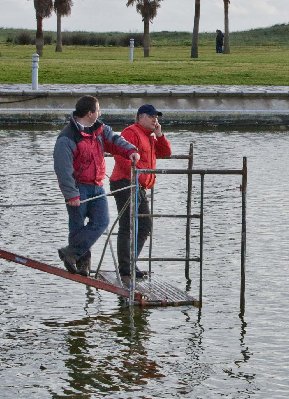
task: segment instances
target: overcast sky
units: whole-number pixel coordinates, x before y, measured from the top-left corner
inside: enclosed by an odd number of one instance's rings
[[[111,31],[134,32],[143,32],[143,27],[140,15],[136,13],[135,7],[126,7],[127,0],[73,0],[72,12],[70,17],[63,18],[62,31],[71,31],[75,30],[101,32]],[[276,24],[289,23],[289,0],[231,0],[229,9],[230,31],[238,31],[261,27],[268,27]],[[151,25],[151,31],[192,31],[194,14],[194,0],[163,0],[157,16]],[[1,11],[0,16],[0,27],[13,28],[22,28],[35,29],[35,13],[33,0],[0,0]],[[201,0],[200,32],[213,32],[217,29],[223,30],[223,0]],[[44,20],[44,30],[56,31],[56,19],[55,14]]]

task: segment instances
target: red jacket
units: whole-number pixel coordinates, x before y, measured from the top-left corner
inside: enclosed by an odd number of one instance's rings
[[[156,169],[156,159],[159,158],[169,157],[171,154],[171,147],[170,143],[163,134],[161,137],[155,137],[150,130],[147,130],[137,123],[136,123],[125,128],[121,134],[126,140],[137,147],[140,158],[136,166],[139,169]],[[124,179],[130,180],[131,176],[131,162],[118,155],[114,155],[115,165],[110,180],[113,181]],[[156,178],[155,174],[139,174],[139,184],[144,188],[148,189],[153,187]]]
[[[105,175],[105,164],[104,153],[108,152],[112,154],[117,154],[127,159],[130,164],[129,156],[138,150],[134,146],[112,131],[111,127],[96,121],[92,127],[86,128],[84,132],[72,117],[70,122],[62,131],[56,141],[54,151],[54,168],[58,179],[59,185],[65,199],[77,198],[79,195],[78,183],[91,184],[102,186]]]

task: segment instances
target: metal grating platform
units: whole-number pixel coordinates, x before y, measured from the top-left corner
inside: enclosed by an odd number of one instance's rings
[[[156,276],[150,277],[149,276],[143,279],[137,279],[135,287],[135,298],[136,304],[143,306],[172,306],[191,305],[199,307],[199,301],[181,290],[173,286],[169,283],[155,277]],[[98,274],[98,279],[108,284],[121,288],[125,288],[129,291],[130,278],[128,277],[122,278],[122,286],[117,280],[115,272],[111,271],[100,271]]]

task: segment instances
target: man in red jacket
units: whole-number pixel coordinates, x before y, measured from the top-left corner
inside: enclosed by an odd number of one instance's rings
[[[129,126],[122,131],[121,136],[137,148],[140,158],[136,165],[137,169],[156,169],[156,158],[170,157],[171,153],[171,148],[170,143],[163,134],[158,118],[162,113],[156,110],[154,106],[149,104],[144,104],[138,109],[135,123]],[[130,207],[128,206],[119,221],[119,226],[117,242],[117,251],[120,275],[125,276],[130,276]],[[115,165],[110,180],[110,187],[112,191],[125,187],[130,185],[131,171],[131,163],[127,160],[120,156],[115,155]],[[150,214],[148,199],[146,195],[146,189],[153,188],[156,178],[154,174],[139,174],[139,186],[138,213],[143,214]],[[137,245],[137,255],[138,257],[151,230],[151,219],[148,217],[139,218],[138,224]],[[114,194],[115,200],[119,214],[130,197],[130,190],[123,190]],[[136,273],[136,278],[141,278],[146,274],[137,268]]]
[[[60,188],[65,199],[69,220],[69,229],[68,246],[58,249],[60,259],[64,261],[64,265],[71,273],[77,273],[87,276],[90,270],[91,252],[92,246],[108,227],[109,217],[107,200],[103,186],[106,168],[104,156],[105,151],[125,158],[128,163],[137,162],[140,158],[136,148],[114,132],[110,126],[106,125],[99,120],[101,113],[98,99],[87,94],[77,101],[71,120],[64,128],[56,140],[54,151],[54,166]]]

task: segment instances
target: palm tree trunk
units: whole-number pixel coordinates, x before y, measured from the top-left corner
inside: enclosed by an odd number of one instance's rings
[[[58,52],[62,52],[62,37],[61,20],[61,15],[58,11],[57,13],[57,40],[56,47],[55,51]]]
[[[144,30],[143,45],[144,57],[149,57],[150,49],[150,40],[149,27],[150,21],[149,17],[145,16],[144,19]]]
[[[229,35],[229,6],[230,0],[224,0],[224,54],[230,54],[230,50]]]
[[[36,17],[37,22],[36,39],[36,43],[35,41],[36,47],[36,51],[39,56],[42,56],[43,52],[44,41],[43,32],[43,18],[39,16]]]
[[[199,31],[200,11],[200,0],[195,0],[195,7],[194,24],[192,38],[191,54],[191,58],[198,58],[198,45]]]

